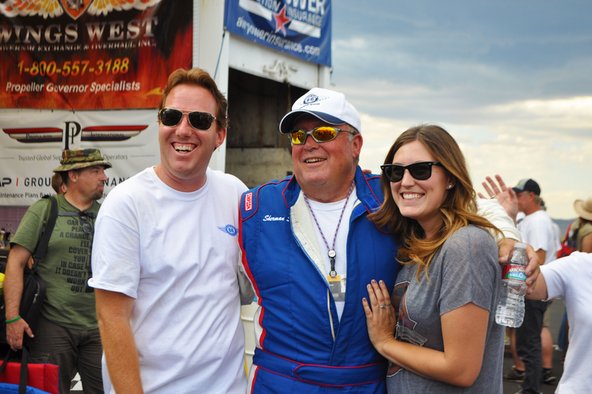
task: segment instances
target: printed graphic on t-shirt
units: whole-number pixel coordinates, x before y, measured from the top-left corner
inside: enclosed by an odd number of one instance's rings
[[[218,229],[228,234],[229,235],[234,237],[238,235],[238,231],[236,227],[235,226],[231,224],[228,224],[224,226],[218,226]]]
[[[412,319],[407,308],[406,301],[407,290],[410,282],[401,282],[396,285],[393,292],[393,304],[398,312],[398,318],[395,335],[396,339],[417,345],[422,346],[427,342],[427,338],[426,338],[416,331],[417,322]]]
[[[89,277],[92,235],[94,228],[94,219],[82,213],[78,215],[59,219],[60,223],[59,230],[52,235],[52,241],[59,245],[63,245],[66,247],[60,249],[67,251],[61,257],[58,264],[55,268],[55,274],[61,276],[69,286],[71,292],[76,293],[83,293],[93,290],[86,285]]]
[[[401,341],[417,345],[422,346],[427,342],[427,339],[415,330],[417,326],[417,322],[412,319],[407,308],[406,302],[407,290],[409,286],[409,282],[400,282],[394,287],[391,299],[391,302],[397,312],[397,322],[395,330],[395,338]],[[386,376],[391,376],[400,370],[401,367],[391,362]]]

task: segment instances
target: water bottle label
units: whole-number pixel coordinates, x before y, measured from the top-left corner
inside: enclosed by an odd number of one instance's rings
[[[502,279],[505,280],[505,279],[514,280],[526,281],[525,267],[521,265],[506,264],[502,268]]]

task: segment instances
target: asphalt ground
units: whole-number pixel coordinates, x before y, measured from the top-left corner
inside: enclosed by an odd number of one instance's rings
[[[564,304],[562,300],[554,300],[548,308],[546,313],[549,313],[549,328],[551,332],[554,344],[557,344],[558,340],[557,340],[561,322],[565,309]],[[555,392],[557,384],[563,371],[563,365],[562,363],[563,353],[557,349],[556,345],[553,354],[553,373],[557,378],[556,383],[552,385],[546,384],[541,384],[541,392],[545,394],[551,394]],[[504,379],[503,384],[503,394],[513,394],[521,390],[520,383]],[[506,375],[511,368],[513,363],[509,347],[506,347],[506,351],[504,357],[504,375]]]

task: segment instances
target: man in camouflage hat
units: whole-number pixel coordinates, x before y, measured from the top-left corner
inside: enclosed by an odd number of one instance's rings
[[[99,149],[87,148],[89,149],[64,150],[62,153],[62,158],[60,161],[60,165],[53,172],[66,172],[72,170],[81,169],[93,166],[102,166],[105,168],[111,168],[111,164],[104,159]]]
[[[7,343],[14,349],[22,349],[25,333],[29,339],[30,362],[52,363],[59,365],[60,381],[60,393],[69,393],[71,382],[76,373],[80,373],[85,393],[102,393],[101,357],[102,350],[95,310],[95,295],[86,282],[90,276],[90,260],[95,219],[99,209],[98,199],[102,198],[106,179],[105,170],[111,167],[98,149],[64,150],[59,166],[53,171],[61,176],[65,189],[64,193],[55,196],[59,213],[49,242],[46,257],[38,263],[37,272],[47,287],[46,296],[35,332],[19,314],[23,283],[23,271],[37,244],[50,211],[50,201],[46,197],[34,203],[26,212],[12,241],[6,269],[5,292],[7,327]]]

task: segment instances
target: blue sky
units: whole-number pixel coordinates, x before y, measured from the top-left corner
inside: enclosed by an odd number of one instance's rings
[[[480,183],[484,176],[499,173],[513,186],[522,178],[532,178],[539,182],[550,215],[555,218],[574,218],[573,200],[592,197],[592,22],[592,2],[575,0],[457,1],[333,0],[332,89],[343,91],[362,115],[364,143],[361,160],[362,167],[377,171],[390,145],[403,130],[421,123],[436,123],[447,129],[460,144],[466,157],[477,191],[483,190]]]

